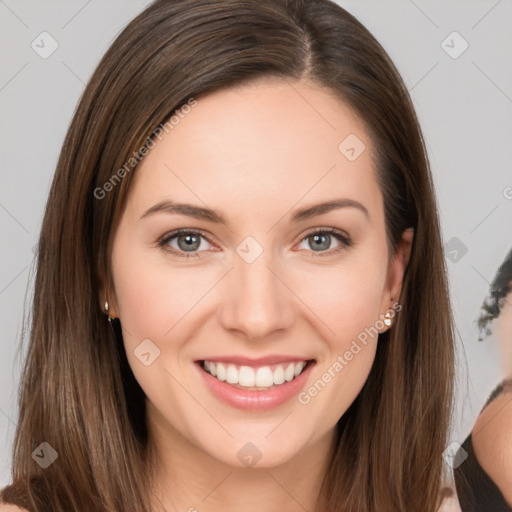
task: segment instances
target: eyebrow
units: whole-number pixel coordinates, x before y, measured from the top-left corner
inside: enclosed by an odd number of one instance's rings
[[[190,217],[215,223],[228,225],[227,221],[220,211],[184,203],[179,203],[169,200],[164,200],[151,207],[142,214],[141,219],[157,213],[179,214]],[[367,220],[369,220],[369,214],[367,208],[362,204],[355,200],[347,198],[335,199],[305,207],[296,211],[291,218],[291,222],[297,222],[312,218],[318,215],[324,214],[336,209],[345,208],[356,208],[364,214]]]

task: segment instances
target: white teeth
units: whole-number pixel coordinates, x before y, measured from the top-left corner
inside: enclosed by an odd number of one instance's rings
[[[258,369],[256,373],[255,384],[258,387],[271,387],[274,383],[273,374],[270,368],[268,367],[262,367]]]
[[[239,377],[238,376],[238,372],[234,365],[230,365],[227,367],[226,374],[226,382],[230,384],[238,384]]]
[[[250,367],[246,366],[241,366],[238,375],[238,382],[241,386],[248,387],[254,387],[255,383],[256,375],[254,370]],[[236,372],[236,367],[235,370]]]
[[[206,371],[219,380],[231,384],[249,388],[255,387],[262,388],[269,388],[275,385],[279,385],[292,380],[296,377],[301,374],[306,365],[306,361],[292,362],[288,363],[269,366],[254,368],[247,366],[237,366],[232,364],[220,363],[209,361],[204,361],[203,366]]]
[[[292,363],[288,365],[285,371],[285,377],[286,381],[290,381],[294,378],[295,374],[295,365]]]
[[[221,381],[225,381],[226,379],[226,371],[225,366],[221,363],[216,364],[214,363],[210,363],[210,369],[213,365],[213,367],[216,371],[216,377]],[[213,372],[209,372],[212,373],[213,376]]]
[[[273,375],[274,384],[280,384],[284,383],[285,379],[285,373],[283,367],[280,365],[274,370]]]

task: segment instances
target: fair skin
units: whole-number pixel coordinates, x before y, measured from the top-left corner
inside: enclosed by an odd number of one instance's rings
[[[488,405],[479,416],[472,431],[472,441],[475,455],[483,469],[500,490],[508,506],[512,508],[512,435],[511,431],[512,419],[512,393],[502,393]]]
[[[136,172],[124,212],[114,236],[112,259],[114,289],[108,297],[113,316],[120,317],[128,361],[147,398],[149,436],[161,459],[156,497],[168,511],[286,511],[313,510],[334,442],[335,425],[359,393],[368,376],[375,356],[376,335],[307,406],[293,399],[275,409],[261,412],[238,410],[216,398],[199,377],[193,361],[234,354],[255,357],[285,353],[317,361],[304,389],[319,379],[362,331],[383,317],[399,295],[412,241],[412,230],[407,230],[395,254],[388,258],[382,195],[374,176],[370,138],[350,109],[326,90],[304,82],[265,80],[256,84],[216,92],[199,98],[197,106],[146,156]],[[157,246],[158,239],[177,228],[199,229],[208,234],[189,259],[176,256]],[[168,200],[219,210],[228,224],[163,212],[143,215],[153,205]],[[339,208],[295,223],[290,220],[296,209],[338,198],[349,198],[365,206],[368,216],[356,207]],[[322,257],[307,232],[315,227],[340,229],[354,240],[349,248],[332,236],[327,235],[325,254],[341,247],[341,251]],[[342,139],[354,132],[368,148],[352,163],[337,149]],[[247,236],[252,236],[264,251],[256,260],[248,264],[235,250]],[[149,366],[142,365],[133,352],[147,338],[159,348],[160,356]],[[254,467],[246,467],[236,454],[248,441],[255,445],[262,457]],[[177,252],[187,253],[176,237],[166,243]],[[101,305],[107,293],[102,290]]]
[[[482,468],[500,491],[508,505],[512,509],[512,438],[510,426],[512,425],[512,393],[504,392],[492,401],[482,412],[478,417],[472,430],[472,442],[476,458]],[[508,294],[502,306],[498,318],[493,321],[493,334],[499,341],[501,352],[502,376],[508,379],[512,378],[512,329],[512,294]],[[456,495],[445,501],[439,512],[449,512],[460,510],[459,505],[455,503]]]
[[[512,393],[506,391],[495,398],[482,412],[477,419],[472,432],[472,441],[476,457],[484,470],[495,483],[503,495],[508,505],[512,507],[512,432],[511,428],[512,422]],[[493,332],[499,341],[502,350],[501,357],[503,373],[503,377],[508,379],[512,378],[512,293],[508,293],[498,315],[498,319],[494,320]]]
[[[509,293],[506,297],[500,309],[500,313],[497,319],[494,320],[493,332],[495,336],[499,341],[499,346],[501,353],[501,371],[504,378],[512,378],[512,293]]]
[[[294,398],[269,411],[238,410],[218,399],[203,382],[193,361],[234,354],[255,357],[285,353],[316,361],[303,389],[312,387],[365,329],[379,324],[379,333],[389,328],[379,322],[399,297],[412,243],[413,230],[406,230],[396,252],[388,257],[382,194],[375,179],[371,140],[353,112],[327,90],[308,83],[265,80],[253,85],[218,91],[200,98],[196,107],[144,158],[133,178],[127,203],[115,232],[112,252],[113,290],[100,290],[100,307],[108,297],[111,314],[121,320],[127,356],[135,376],[147,396],[147,417],[150,440],[160,457],[153,510],[161,503],[167,511],[313,512],[333,446],[336,423],[359,394],[373,365],[378,337],[375,333],[345,367],[306,405]],[[200,237],[199,256],[187,258],[172,255],[156,244],[162,236],[177,228],[200,229],[211,237],[211,242]],[[226,218],[226,224],[164,212],[142,216],[152,205],[169,200],[217,210]],[[298,221],[290,220],[298,209],[337,198],[349,198],[366,207],[367,215],[355,207],[343,207]],[[367,147],[355,161],[349,161],[337,147],[350,134],[355,134]],[[247,236],[252,236],[264,252],[250,264],[235,251]],[[161,355],[146,367],[133,352],[145,338],[159,348]],[[316,244],[309,233],[312,228],[336,228],[350,237],[353,245],[346,247],[331,234]],[[262,456],[254,467],[247,467],[236,455],[250,441]],[[167,248],[185,252],[177,237],[167,242]]]
[[[436,512],[462,512],[460,506],[454,484],[451,483],[445,486],[450,488],[452,492],[451,496],[445,498]]]

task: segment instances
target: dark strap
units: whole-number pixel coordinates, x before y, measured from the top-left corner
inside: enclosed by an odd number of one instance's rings
[[[475,455],[472,442],[472,436],[470,433],[453,459],[461,461],[464,449],[467,453],[467,459],[462,462],[458,467],[454,468],[454,478],[459,502],[462,512],[512,512],[512,508],[508,506],[500,490],[483,469],[479,463]],[[512,379],[505,379],[493,390],[487,401],[482,409],[482,411],[494,400],[503,393],[512,392]]]

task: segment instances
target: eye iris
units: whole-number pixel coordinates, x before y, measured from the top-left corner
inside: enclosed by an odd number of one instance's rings
[[[200,238],[197,236],[193,234],[188,234],[184,235],[179,235],[178,238],[178,245],[181,250],[185,250],[186,251],[190,249],[194,250],[199,248],[200,242]],[[185,240],[185,245],[182,245],[180,241]]]
[[[315,242],[315,243],[320,241],[320,239],[324,238],[324,243],[319,246],[320,250],[324,250],[329,248],[330,243],[330,235],[326,234],[316,234],[309,237],[312,238]]]

